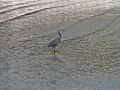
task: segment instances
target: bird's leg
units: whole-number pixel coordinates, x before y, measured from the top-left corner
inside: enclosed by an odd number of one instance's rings
[[[52,49],[54,52],[54,56],[55,54],[55,47],[53,47]]]

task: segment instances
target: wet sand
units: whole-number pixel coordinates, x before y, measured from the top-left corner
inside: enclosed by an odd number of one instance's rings
[[[94,16],[93,17],[81,20],[67,26],[60,27],[66,30],[62,34],[63,38],[61,43],[56,47],[57,53],[54,57],[52,50],[47,48],[47,44],[55,37],[56,32],[57,31],[53,30],[46,34],[47,30],[42,33],[38,36],[40,32],[36,30],[34,32],[30,30],[23,31],[17,31],[14,27],[12,32],[6,29],[6,30],[2,31],[2,27],[3,29],[5,24],[8,28],[12,27],[11,23],[15,23],[18,21],[11,21],[6,24],[6,23],[1,24],[0,48],[1,52],[0,53],[1,57],[0,62],[0,89],[3,90],[119,90],[120,88],[120,23],[119,8],[113,8],[100,15]],[[31,37],[25,38],[30,35]],[[19,36],[17,33],[19,32]],[[74,33],[73,31],[74,28]]]

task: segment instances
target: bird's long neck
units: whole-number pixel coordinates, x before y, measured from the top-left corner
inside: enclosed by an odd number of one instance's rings
[[[61,40],[61,36],[60,32],[58,32],[59,36],[60,41]]]

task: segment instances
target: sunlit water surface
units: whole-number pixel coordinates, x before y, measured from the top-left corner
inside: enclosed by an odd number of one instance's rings
[[[120,24],[119,18],[120,16],[119,8],[120,2],[119,0],[75,0],[0,0],[0,38],[1,42],[0,53],[1,58],[0,63],[0,89],[3,90],[120,90],[120,71],[119,73],[120,68],[119,42],[119,35],[115,34],[114,36],[110,36],[116,32],[119,34]],[[65,40],[57,48],[57,54],[54,56],[52,51],[46,47],[47,45],[52,38],[56,37],[57,31],[58,29],[62,29],[66,30],[62,34],[62,40]],[[85,36],[90,39],[84,39],[78,38]],[[91,32],[92,36],[88,37]],[[99,34],[96,34],[98,30]]]

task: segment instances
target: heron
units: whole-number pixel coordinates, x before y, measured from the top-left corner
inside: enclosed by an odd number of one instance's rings
[[[61,39],[61,32],[65,30],[58,30],[58,33],[59,37],[54,39],[55,40],[53,40],[48,44],[48,48],[51,47],[52,47],[53,52],[54,50],[54,56],[55,54],[56,50],[55,52],[55,47],[60,43]]]

